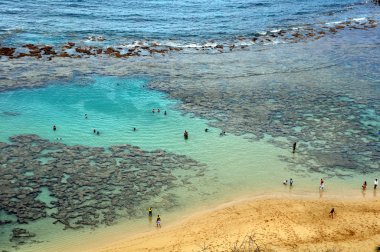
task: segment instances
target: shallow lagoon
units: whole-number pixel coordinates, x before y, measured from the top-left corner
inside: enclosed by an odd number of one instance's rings
[[[282,161],[283,156],[296,161],[301,154],[291,155],[291,150],[278,147],[273,143],[282,138],[273,138],[266,134],[260,141],[251,141],[252,136],[248,134],[236,136],[227,131],[226,136],[220,136],[221,129],[210,127],[207,120],[198,118],[189,113],[185,115],[177,109],[181,102],[169,99],[165,93],[147,89],[151,81],[148,77],[132,77],[128,78],[95,76],[89,80],[75,79],[69,83],[53,83],[46,87],[34,89],[24,89],[0,93],[0,105],[2,118],[0,140],[6,142],[10,136],[22,134],[36,134],[51,141],[71,145],[102,146],[129,144],[138,146],[147,151],[161,149],[181,155],[185,155],[205,165],[204,175],[196,176],[186,171],[177,170],[174,174],[178,179],[178,185],[162,194],[152,195],[152,199],[138,206],[139,212],[131,218],[126,215],[118,220],[118,224],[106,228],[102,227],[93,230],[83,229],[78,231],[68,230],[63,231],[63,225],[53,225],[50,218],[39,220],[29,225],[21,225],[37,235],[36,240],[44,242],[21,247],[36,251],[53,249],[63,251],[80,245],[83,238],[102,241],[106,239],[116,239],[126,233],[151,229],[152,225],[143,216],[150,203],[165,216],[165,222],[169,223],[179,219],[184,214],[190,213],[198,209],[203,209],[245,195],[261,195],[277,193],[291,193],[302,194],[317,193],[318,179],[326,174],[312,173],[304,173],[308,169],[297,166],[298,172],[290,170],[289,162]],[[362,174],[342,179],[334,177],[328,180],[326,196],[339,194],[348,190],[356,191],[355,195],[362,196],[355,188],[363,181]],[[174,208],[165,209],[156,204],[169,194],[174,196]],[[292,177],[297,182],[292,190],[281,185],[282,179]],[[14,227],[10,225],[3,228],[2,244],[8,244],[10,228]],[[41,188],[41,193],[38,198],[49,201],[51,199],[46,188]],[[183,139],[183,132],[186,128],[190,135],[187,141]],[[93,133],[94,128],[100,131],[100,136]],[[54,124],[58,127],[56,133],[51,129]],[[376,196],[369,193],[366,197]],[[138,131],[132,131],[135,126]],[[210,129],[206,134],[205,128]],[[157,113],[159,107],[161,112]]]

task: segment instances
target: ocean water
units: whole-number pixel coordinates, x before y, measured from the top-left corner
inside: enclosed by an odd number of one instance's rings
[[[104,3],[96,0],[72,1],[30,1],[15,0],[17,1],[0,1],[0,40],[1,44],[18,45],[29,43],[46,44],[61,44],[70,41],[94,44],[86,38],[93,36],[103,36],[106,40],[104,44],[118,45],[131,43],[137,40],[154,40],[162,43],[197,44],[212,40],[231,40],[240,36],[250,36],[263,32],[280,29],[285,29],[323,22],[333,22],[345,20],[349,18],[361,18],[376,13],[376,6],[369,1],[347,0],[341,0],[332,2],[327,0],[305,1],[298,0],[290,1],[261,1],[257,0],[245,1],[165,1],[121,1]]]
[[[319,40],[296,43],[267,43],[249,49],[224,53],[180,53],[163,56],[122,59],[95,57],[76,59],[56,58],[52,60],[27,58],[11,59],[4,57],[0,59],[0,102],[0,142],[10,142],[9,137],[24,134],[35,134],[52,142],[73,146],[105,147],[128,144],[137,146],[144,151],[163,150],[176,155],[184,155],[204,165],[201,173],[179,169],[172,173],[178,178],[177,186],[160,193],[151,193],[151,198],[136,206],[137,214],[133,216],[123,214],[113,226],[100,225],[96,229],[63,230],[63,225],[53,224],[54,218],[43,218],[29,223],[0,225],[0,248],[10,251],[83,251],[110,243],[129,235],[153,229],[155,225],[145,217],[147,207],[152,204],[162,216],[164,225],[170,224],[189,214],[214,207],[221,203],[244,197],[272,195],[307,195],[313,197],[379,197],[372,189],[364,193],[359,189],[365,179],[371,187],[374,177],[380,178],[379,104],[380,96],[380,28],[362,29],[347,29],[328,35]],[[0,45],[18,47],[27,43],[62,45],[69,41],[84,45],[117,46],[130,45],[138,41],[156,41],[160,44],[198,46],[216,41],[224,43],[274,30],[315,26],[350,20],[361,22],[371,19],[380,22],[380,7],[369,1],[291,1],[179,1],[123,1],[104,3],[97,1],[0,1]],[[14,227],[24,228],[36,234],[36,241],[15,247],[16,243],[8,241]],[[55,198],[47,186],[41,186],[36,199],[49,205]],[[291,177],[295,180],[295,186],[291,189],[282,185],[282,181]],[[319,178],[326,178],[326,192],[318,192]],[[15,220],[15,216],[9,215],[0,209],[0,220]],[[292,142],[298,142],[297,154],[291,154]],[[105,41],[93,41],[90,36],[105,37]],[[182,137],[185,129],[191,135],[187,141]],[[164,202],[175,207],[167,208],[156,202]],[[24,176],[34,177],[34,172],[28,170]],[[65,183],[71,180],[67,174],[61,178]],[[93,134],[93,129],[99,130],[100,135]],[[52,130],[52,125],[57,125],[57,132]],[[220,136],[221,131],[226,131],[226,136]],[[56,212],[49,208],[48,215]],[[45,164],[50,160],[38,160]]]

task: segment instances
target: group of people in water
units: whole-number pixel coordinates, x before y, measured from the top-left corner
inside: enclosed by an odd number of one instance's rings
[[[367,181],[364,181],[362,186],[362,190],[365,191],[367,187]],[[379,182],[378,183],[378,179],[375,179],[374,182],[374,190],[376,190]]]
[[[184,133],[184,138],[186,141],[189,137],[189,134],[187,130],[185,130]],[[152,113],[159,113],[161,112],[160,108],[157,108],[157,111],[154,107],[152,110]],[[100,135],[100,131],[95,129],[93,129],[93,134]],[[223,136],[225,136],[227,132],[223,131],[218,135]],[[53,131],[56,131],[57,129],[56,125],[53,125]],[[84,116],[85,119],[88,119],[88,115],[87,112]],[[206,129],[204,130],[206,133],[210,131],[209,130],[208,128],[204,128]],[[133,130],[134,132],[138,130],[137,129],[136,127],[133,127]],[[165,109],[164,113],[165,117],[167,115],[167,111]],[[62,140],[62,138],[57,138],[57,140]]]
[[[157,228],[161,228],[161,220],[160,215],[157,215],[156,222],[156,226]],[[151,207],[148,208],[148,212],[149,220],[151,221],[153,214],[153,208]]]
[[[290,178],[289,183],[290,187],[294,186],[293,185],[293,181],[294,182],[292,178]],[[284,180],[283,183],[283,185],[287,185],[288,184],[288,180]]]
[[[189,134],[187,130],[185,130],[184,133],[184,138],[186,141],[189,137]],[[226,134],[226,133],[227,132],[223,131],[218,135],[223,136],[227,135]],[[210,131],[209,130],[208,128],[204,128],[206,129],[204,130],[206,133]]]
[[[152,110],[152,113],[155,113],[156,111],[154,107]],[[162,112],[161,111],[158,107],[157,112],[158,113]],[[167,114],[166,109],[164,112],[165,117]]]

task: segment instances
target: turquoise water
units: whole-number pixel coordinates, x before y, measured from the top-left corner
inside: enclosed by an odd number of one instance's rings
[[[238,195],[249,193],[254,188],[259,191],[283,191],[280,181],[287,176],[286,163],[281,162],[276,156],[289,154],[285,151],[274,147],[264,142],[252,143],[242,137],[237,137],[227,132],[222,138],[219,134],[221,130],[208,126],[208,121],[188,115],[183,115],[177,108],[179,101],[167,99],[165,94],[157,91],[149,90],[145,87],[150,80],[146,78],[126,78],[94,76],[90,83],[77,80],[67,83],[53,83],[47,87],[35,89],[24,89],[0,93],[0,112],[1,118],[0,141],[8,141],[8,137],[21,134],[36,134],[51,141],[72,145],[106,146],[125,144],[137,145],[144,150],[162,149],[179,154],[184,154],[206,165],[205,173],[197,178],[185,171],[179,171],[174,174],[185,181],[182,187],[174,188],[171,192],[177,196],[177,207],[169,212],[164,212],[168,222],[176,220],[179,212],[183,213],[231,199]],[[62,245],[62,235],[78,246],[83,245],[80,241],[92,234],[88,231],[81,231],[78,239],[78,231],[63,231],[62,226],[52,225],[53,220],[48,218],[34,222],[29,225],[20,225],[37,234],[38,240],[45,242],[26,246],[37,251],[53,248],[64,251],[68,249],[70,245]],[[119,224],[104,232],[96,231],[101,237],[120,234],[120,228],[126,233],[153,227],[145,225],[146,219],[136,219],[121,219]],[[54,199],[46,187],[42,187],[38,199],[50,206]],[[183,134],[184,130],[189,131],[189,139],[184,141]],[[4,233],[9,233],[14,226],[3,227]],[[156,195],[152,202],[160,202],[162,195]],[[8,234],[0,241],[8,245]],[[93,134],[93,129],[100,131],[99,135]],[[56,132],[52,130],[54,124],[57,128]],[[45,241],[55,241],[52,245]],[[65,183],[68,177],[61,178]],[[54,213],[50,209],[47,214]],[[156,113],[151,113],[154,107]],[[271,185],[270,181],[274,182],[275,186]],[[34,175],[29,171],[28,176]]]

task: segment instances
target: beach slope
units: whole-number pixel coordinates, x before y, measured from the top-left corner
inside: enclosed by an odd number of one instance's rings
[[[248,200],[226,204],[211,211],[195,214],[185,219],[181,222],[170,226],[165,226],[165,220],[162,228],[146,233],[137,235],[96,250],[102,252],[141,251],[230,251],[234,248],[253,248],[257,246],[263,251],[375,251],[375,247],[380,245],[380,200],[294,199],[273,199],[266,199]],[[333,206],[335,208],[336,214],[332,220],[329,216],[329,212]]]

